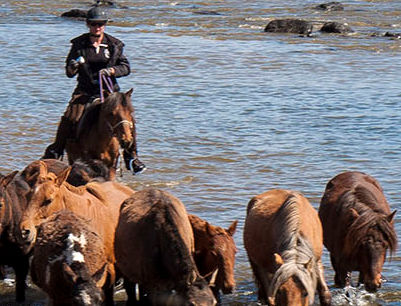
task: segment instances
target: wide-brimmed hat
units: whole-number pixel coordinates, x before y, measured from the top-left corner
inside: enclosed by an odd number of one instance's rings
[[[109,20],[105,11],[98,7],[93,7],[95,8],[91,8],[87,13],[86,21],[89,22],[105,22],[105,23]]]

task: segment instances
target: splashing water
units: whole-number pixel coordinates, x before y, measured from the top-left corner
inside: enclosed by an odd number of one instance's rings
[[[345,305],[356,306],[364,306],[381,305],[376,302],[377,298],[375,294],[370,293],[366,291],[362,285],[359,287],[354,287],[350,285],[343,289],[333,294],[332,305],[339,306]]]

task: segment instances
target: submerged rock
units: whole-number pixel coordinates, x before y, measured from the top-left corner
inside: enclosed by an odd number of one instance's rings
[[[87,10],[75,9],[73,9],[69,11],[61,14],[61,17],[78,18],[86,18],[87,14]]]
[[[321,32],[330,33],[339,33],[343,34],[356,32],[346,23],[333,22],[325,22],[320,30]]]
[[[304,34],[308,35],[312,33],[313,29],[313,25],[309,22],[304,20],[296,19],[277,19],[279,20],[274,20],[268,23],[264,30],[266,32],[290,33],[303,34]]]
[[[317,6],[314,8],[317,9],[327,11],[339,11],[344,10],[344,9],[343,5],[339,2],[330,2],[328,3],[324,3]]]

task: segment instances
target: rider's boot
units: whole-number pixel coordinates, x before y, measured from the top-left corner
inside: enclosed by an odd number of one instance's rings
[[[139,160],[135,144],[133,144],[128,148],[123,150],[123,156],[127,171],[128,170],[129,170],[133,171],[133,175],[138,174],[145,171],[146,167],[144,163]]]
[[[55,142],[51,144],[47,147],[43,156],[42,159],[62,159],[63,156],[66,143],[70,135],[70,124],[69,120],[66,116],[62,116],[59,124],[56,136]]]

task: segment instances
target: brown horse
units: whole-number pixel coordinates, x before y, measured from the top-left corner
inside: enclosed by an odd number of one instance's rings
[[[95,103],[86,110],[79,124],[77,131],[77,139],[67,141],[66,148],[70,165],[77,159],[88,160],[99,159],[110,169],[110,174],[112,181],[116,176],[117,162],[120,155],[119,151],[120,147],[126,149],[132,146],[136,147],[135,130],[135,123],[132,114],[134,110],[131,101],[131,95],[133,90],[132,89],[125,93],[117,92],[111,94],[105,99],[103,103]]]
[[[319,294],[321,305],[331,305],[331,295],[324,279],[323,266],[321,260],[323,245],[322,227],[316,211],[305,197],[299,193],[285,190],[272,190],[253,197],[248,204],[244,232],[244,243],[258,288],[258,299],[264,304],[285,306],[283,305],[304,306],[313,304],[316,288]]]
[[[71,165],[71,170],[67,178],[67,182],[72,185],[77,187],[85,184],[91,181],[110,181],[110,176],[109,169],[99,160],[91,160],[87,161],[77,160]],[[43,159],[41,160],[37,160],[28,165],[21,173],[20,177],[27,182],[30,187],[34,186],[36,184],[39,174],[40,162],[44,162],[47,166],[47,170],[57,175],[68,168],[69,166],[66,162],[55,159]]]
[[[52,306],[103,306],[103,293],[101,288],[106,284],[108,260],[102,240],[91,228],[91,221],[78,216],[68,210],[62,210],[46,219],[39,227],[37,241],[34,246],[31,267],[31,280],[46,293]]]
[[[205,306],[214,306],[216,301],[212,292],[205,280],[200,276],[193,258],[194,246],[193,232],[189,222],[187,212],[182,202],[167,192],[155,189],[145,189],[136,193],[124,202],[121,208],[120,217],[115,236],[115,245],[116,265],[118,269],[124,276],[124,283],[128,296],[127,305],[135,305],[138,300],[148,305],[163,305],[186,306],[190,305]],[[139,294],[134,295],[133,284],[139,285]]]
[[[200,273],[204,278],[209,279],[216,270],[217,272],[215,279],[211,288],[215,296],[216,300],[220,303],[220,290],[225,294],[232,293],[235,286],[234,270],[236,247],[233,237],[238,221],[234,221],[227,230],[221,227],[212,225],[195,215],[189,214],[188,216],[194,233],[195,253],[195,262]]]
[[[319,214],[324,230],[324,245],[330,252],[331,261],[335,274],[335,284],[341,288],[346,285],[348,272],[359,271],[359,283],[363,283],[367,291],[374,292],[381,287],[382,280],[381,273],[388,249],[393,255],[397,247],[397,238],[393,223],[395,212],[391,213],[383,191],[377,180],[367,174],[359,172],[345,172],[338,175],[328,182],[319,207]]]
[[[106,302],[109,306],[113,304],[113,284],[115,280],[115,275],[114,266],[115,261],[114,252],[114,232],[118,221],[119,211],[122,202],[135,192],[127,186],[113,182],[106,182],[102,183],[92,182],[80,187],[75,187],[67,183],[66,180],[71,168],[64,170],[61,174],[57,175],[48,171],[45,162],[40,162],[39,176],[36,183],[32,188],[33,192],[27,207],[22,216],[20,226],[20,236],[26,252],[30,250],[36,241],[37,232],[36,228],[48,217],[52,214],[61,210],[66,209],[71,211],[85,218],[92,220],[92,228],[101,238],[105,247],[108,256],[109,264],[108,270],[109,274],[110,289],[106,294]]]
[[[25,301],[26,278],[29,270],[29,256],[22,251],[20,247],[19,242],[16,237],[16,232],[18,228],[23,210],[26,208],[27,202],[26,198],[30,191],[30,189],[28,185],[16,175],[19,172],[15,171],[5,176],[0,173],[0,265],[7,265],[12,267],[15,273],[16,279],[16,298],[17,302],[21,302]]]

